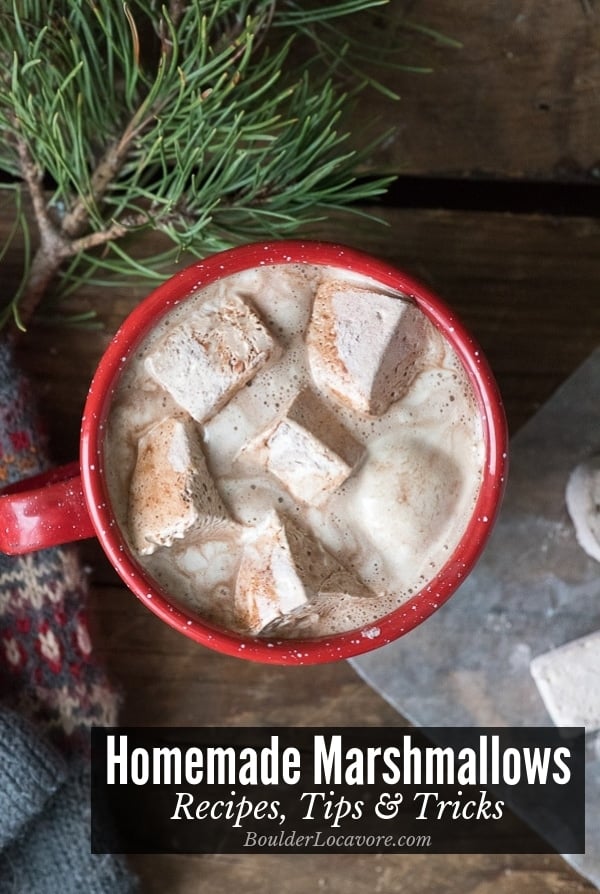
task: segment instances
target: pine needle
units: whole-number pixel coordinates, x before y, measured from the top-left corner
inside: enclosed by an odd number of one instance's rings
[[[359,179],[368,155],[348,148],[341,122],[352,92],[370,83],[391,97],[394,92],[362,71],[369,50],[342,36],[344,22],[379,9],[388,0],[340,0],[327,4],[269,0],[197,0],[164,6],[157,0],[131,0],[123,4],[109,0],[7,0],[0,12],[0,171],[15,179],[8,193],[15,202],[15,222],[0,253],[0,260],[23,232],[23,279],[0,314],[0,322],[26,327],[39,303],[50,294],[67,296],[84,283],[106,283],[132,277],[154,281],[186,251],[194,258],[251,239],[289,237],[301,227],[341,208],[363,214],[358,204],[384,193],[391,178]],[[324,66],[307,65],[299,75],[289,58],[298,38],[310,41]],[[139,255],[139,235],[151,230],[161,232],[172,246],[152,259]],[[38,235],[32,240],[22,201],[25,191],[31,200]]]

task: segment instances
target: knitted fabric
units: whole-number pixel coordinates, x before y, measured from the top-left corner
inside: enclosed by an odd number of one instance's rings
[[[67,765],[65,759],[43,742],[38,742],[24,718],[5,710],[0,710],[0,802],[2,806],[0,828],[0,851],[17,838],[30,819],[39,813],[67,776]]]
[[[76,894],[126,894],[137,887],[121,858],[90,854],[89,757],[89,728],[93,725],[115,725],[118,700],[102,666],[94,659],[87,621],[87,581],[75,547],[58,547],[19,557],[0,555],[0,894]],[[49,467],[46,444],[28,382],[15,366],[9,346],[0,341],[0,488]]]
[[[137,885],[122,859],[109,855],[95,855],[90,852],[89,826],[90,822],[89,793],[90,779],[89,762],[81,758],[68,760],[41,738],[29,722],[7,710],[0,709],[0,894],[132,894]]]
[[[85,740],[85,731],[91,724],[112,725],[116,718],[116,698],[108,683],[104,670],[93,659],[86,612],[87,580],[74,547],[61,547],[45,550],[22,557],[0,556],[0,701],[45,726],[53,738],[77,750]],[[45,441],[28,382],[15,368],[9,347],[0,342],[0,487],[46,469],[48,465]]]

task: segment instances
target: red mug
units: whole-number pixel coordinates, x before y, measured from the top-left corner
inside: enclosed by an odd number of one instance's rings
[[[107,557],[129,589],[161,619],[190,638],[217,651],[260,662],[283,664],[309,664],[345,659],[377,648],[402,636],[426,619],[453,594],[477,562],[489,536],[502,499],[507,465],[507,427],[499,391],[485,357],[450,309],[423,284],[383,261],[344,246],[310,241],[279,241],[242,246],[214,255],[181,271],[154,290],[124,321],[100,361],[89,390],[81,425],[80,460],[7,487],[0,497],[0,552],[20,554],[96,535]],[[473,513],[460,542],[443,567],[427,585],[392,612],[361,629],[310,640],[270,640],[240,635],[211,625],[160,588],[134,557],[117,525],[109,503],[104,476],[103,437],[104,426],[119,376],[130,355],[163,315],[192,292],[219,279],[258,266],[291,263],[329,266],[355,273],[412,298],[450,342],[469,376],[481,413],[485,455],[482,480]]]

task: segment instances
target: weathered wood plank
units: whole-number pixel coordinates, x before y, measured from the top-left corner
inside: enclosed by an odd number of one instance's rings
[[[487,353],[502,390],[513,433],[597,345],[600,332],[600,223],[595,220],[479,213],[385,209],[386,227],[364,220],[332,221],[311,228],[307,236],[338,240],[384,257],[427,282],[457,311]],[[140,285],[110,290],[81,289],[74,309],[96,308],[104,329],[95,333],[35,324],[23,343],[23,361],[35,380],[46,405],[53,408],[49,424],[56,457],[63,461],[76,454],[80,416],[91,375],[109,337],[127,313],[149,289]],[[10,277],[5,280],[7,290],[11,287]]]
[[[572,875],[559,857],[515,857],[470,855],[452,856],[317,855],[310,858],[299,856],[256,856],[163,856],[134,858],[133,862],[144,878],[144,894],[162,894],[166,891],[186,894],[208,889],[212,894],[229,894],[236,890],[249,894],[304,894],[309,891],[337,894],[342,891],[354,894],[443,894],[576,894],[597,890]]]
[[[600,84],[600,17],[596,2],[586,0],[548,0],[544,2],[501,0],[481,3],[476,0],[393,0],[381,14],[379,39],[382,46],[398,46],[397,59],[432,67],[431,74],[386,73],[382,79],[402,97],[397,103],[374,95],[361,103],[353,120],[359,141],[382,130],[383,124],[391,128],[391,136],[373,160],[391,170],[411,174],[465,175],[470,174],[551,179],[597,179],[600,157],[600,121],[598,91]],[[445,46],[432,40],[413,37],[405,48],[399,24],[404,16],[459,41],[460,47]]]

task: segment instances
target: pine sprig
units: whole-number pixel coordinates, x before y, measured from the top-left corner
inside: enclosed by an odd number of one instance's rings
[[[348,99],[338,88],[330,60],[326,76],[306,67],[299,77],[289,61],[294,35],[316,36],[319,26],[382,4],[387,0],[342,0],[324,6],[262,0],[172,0],[168,9],[155,0],[133,0],[123,4],[109,0],[11,0],[0,17],[0,167],[14,179],[16,219],[25,232],[27,253],[22,283],[0,316],[0,324],[11,320],[24,329],[41,300],[58,281],[64,291],[95,277],[135,275],[153,278],[184,251],[196,257],[247,240],[291,235],[298,227],[329,212],[382,194],[389,179],[357,180],[363,157],[346,147],[340,120]],[[140,257],[130,236],[150,229],[163,233],[172,247],[151,260]],[[30,197],[37,234],[34,240],[22,209],[22,184]],[[318,41],[321,50],[329,32]]]

